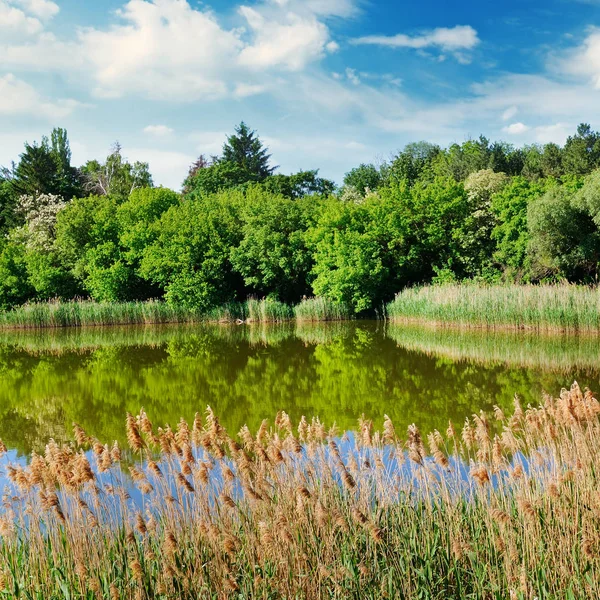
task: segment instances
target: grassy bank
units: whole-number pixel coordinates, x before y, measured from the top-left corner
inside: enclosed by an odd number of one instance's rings
[[[308,299],[295,306],[288,305],[273,300],[251,298],[244,302],[232,302],[208,311],[202,311],[188,307],[171,305],[161,301],[106,303],[86,301],[73,301],[65,302],[57,301],[32,303],[7,311],[0,312],[0,328],[26,328],[31,329],[67,327],[148,324],[234,323],[239,322],[281,322],[297,319],[303,321],[328,321],[352,318],[351,311],[344,306],[319,298]]]
[[[454,284],[456,285],[430,286],[408,289],[400,293],[387,307],[388,318],[392,320],[415,320],[444,324],[491,328],[508,328],[586,332],[600,332],[600,292],[597,287],[569,285],[518,285],[495,286],[468,284]]]
[[[176,430],[153,428],[146,414],[127,418],[128,452],[89,438],[82,429],[75,427],[76,446],[59,447],[50,441],[44,456],[34,456],[29,466],[7,465],[11,483],[0,522],[0,591],[10,598],[356,598],[591,598],[600,595],[600,501],[598,496],[600,404],[575,385],[556,399],[546,398],[542,407],[525,411],[517,404],[511,416],[496,410],[497,427],[482,414],[465,423],[461,433],[450,426],[444,436],[436,431],[424,440],[414,424],[402,435],[388,418],[379,432],[364,418],[353,436],[337,438],[316,419],[293,425],[285,413],[278,414],[274,428],[265,423],[254,436],[246,427],[234,438],[226,432],[210,409],[190,425],[181,421]]]

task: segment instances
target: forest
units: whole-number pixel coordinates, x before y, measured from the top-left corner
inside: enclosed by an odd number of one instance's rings
[[[93,160],[80,167],[73,166],[67,131],[57,128],[39,142],[26,143],[18,161],[0,171],[0,308],[7,309],[34,301],[82,298],[105,302],[163,299],[169,304],[202,310],[251,297],[272,299],[291,304],[313,295],[346,305],[356,315],[373,313],[405,288],[421,284],[474,281],[492,283],[597,282],[600,253],[600,133],[582,123],[562,146],[552,143],[519,147],[481,137],[443,148],[427,142],[410,143],[382,164],[360,164],[348,172],[340,186],[311,170],[281,175],[256,132],[242,122],[225,142],[220,156],[200,156],[191,167],[180,192],[154,186],[148,163],[130,163],[118,143],[104,160]]]

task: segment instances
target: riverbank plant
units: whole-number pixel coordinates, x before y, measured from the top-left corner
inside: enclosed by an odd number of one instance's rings
[[[285,304],[275,300],[250,298],[245,302],[230,302],[208,310],[202,311],[196,308],[157,301],[137,302],[109,302],[101,303],[83,300],[66,302],[58,301],[31,303],[6,311],[0,311],[0,328],[15,328],[30,329],[97,326],[165,324],[226,323],[260,322],[265,323],[285,322],[295,319],[299,321],[326,321],[352,319],[352,312],[348,307],[322,298],[313,298],[303,301],[297,306]]]
[[[331,321],[348,320],[353,318],[353,313],[349,306],[320,297],[303,299],[294,309],[296,319],[299,321]]]
[[[600,594],[600,498],[598,494],[599,401],[575,385],[555,399],[548,397],[536,408],[523,409],[516,400],[513,414],[475,415],[458,428],[450,424],[444,433],[435,431],[425,438],[413,424],[403,433],[387,418],[380,432],[364,417],[355,432],[341,436],[315,418],[293,424],[283,411],[271,426],[265,421],[254,435],[244,426],[237,436],[230,436],[210,409],[189,424],[182,420],[175,429],[153,427],[146,413],[126,417],[128,450],[90,438],[77,424],[74,428],[75,443],[63,447],[50,440],[44,454],[32,456],[28,466],[2,459],[10,479],[0,520],[0,595],[13,598],[329,598],[592,598]]]
[[[387,307],[388,318],[392,320],[416,320],[443,324],[491,328],[507,328],[591,332],[600,332],[600,290],[595,286],[557,285],[498,285],[448,284],[439,286],[427,286],[407,289],[398,294]]]

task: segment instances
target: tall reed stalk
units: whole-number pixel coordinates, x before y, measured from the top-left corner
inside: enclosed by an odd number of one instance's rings
[[[540,406],[523,409],[517,401],[511,415],[496,409],[493,415],[477,414],[466,420],[461,430],[450,424],[445,433],[434,431],[425,438],[413,424],[401,435],[387,417],[380,432],[364,417],[355,431],[341,436],[314,418],[293,425],[284,412],[278,414],[272,427],[265,421],[254,435],[244,426],[237,436],[230,436],[210,409],[189,424],[182,420],[175,429],[154,427],[145,412],[125,419],[129,450],[93,439],[77,425],[74,429],[75,444],[60,447],[50,440],[43,455],[33,455],[28,465],[2,458],[11,482],[5,494],[0,524],[0,596],[11,598],[185,598],[445,598],[596,598],[600,596],[600,512],[599,477],[600,403],[576,384],[555,399],[546,396]]]
[[[600,290],[596,287],[569,285],[497,285],[454,284],[438,286],[428,286],[403,290],[387,307],[388,318],[395,320],[418,320],[457,325],[493,328],[505,327],[522,329],[600,332]]]

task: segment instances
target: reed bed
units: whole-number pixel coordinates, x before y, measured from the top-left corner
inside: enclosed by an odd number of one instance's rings
[[[493,417],[481,413],[466,420],[461,432],[450,423],[445,434],[435,431],[424,439],[414,424],[401,437],[387,417],[380,432],[364,417],[355,432],[341,435],[314,419],[293,425],[284,412],[278,414],[272,427],[265,421],[254,435],[245,427],[232,438],[209,408],[191,424],[181,421],[176,429],[154,428],[145,412],[126,418],[128,450],[90,438],[79,426],[74,427],[75,443],[63,447],[50,440],[43,455],[33,455],[28,465],[6,464],[11,483],[5,493],[0,526],[0,597],[105,599],[179,598],[433,598],[591,598],[600,596],[600,495],[598,491],[600,403],[576,384],[556,398],[545,397],[540,407],[523,409],[517,401],[510,416],[496,408]]]
[[[407,289],[400,293],[387,307],[388,318],[395,320],[417,320],[474,327],[572,331],[600,333],[600,292],[598,287],[570,285],[501,285],[453,284],[438,286],[428,286]]]
[[[255,298],[249,298],[247,302],[247,322],[284,322],[294,319],[294,310],[292,306],[272,299],[264,299],[260,300]]]
[[[354,316],[352,310],[346,304],[334,302],[325,298],[319,297],[305,299],[299,304],[294,307],[295,316],[297,321],[329,321],[350,320]]]
[[[6,311],[0,311],[0,328],[31,329],[96,326],[167,324],[220,323],[237,323],[252,322],[275,323],[293,320],[304,321],[324,321],[352,319],[352,314],[349,308],[322,298],[313,298],[305,301],[294,307],[269,298],[262,299],[250,298],[244,302],[231,302],[207,311],[201,311],[192,307],[173,305],[160,301],[105,303],[82,300],[66,301],[53,300],[46,302],[31,303]]]
[[[0,312],[0,328],[28,328],[32,329],[89,326],[105,326],[142,324],[187,323],[198,322],[212,318],[217,320],[230,313],[233,307],[226,307],[220,312],[208,316],[194,309],[170,305],[159,301],[137,302],[101,303],[81,300],[65,302],[55,301],[32,303],[7,311]]]

